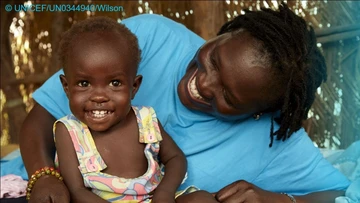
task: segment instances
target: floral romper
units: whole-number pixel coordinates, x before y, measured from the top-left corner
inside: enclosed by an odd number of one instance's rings
[[[148,161],[148,169],[142,176],[132,179],[127,179],[100,172],[107,167],[107,166],[97,150],[93,139],[87,126],[72,115],[69,115],[62,118],[55,122],[53,131],[55,132],[55,127],[57,122],[62,122],[67,128],[71,137],[80,165],[78,167],[83,177],[84,183],[86,187],[91,188],[94,193],[103,198],[111,202],[131,203],[136,202],[151,202],[151,197],[150,193],[154,191],[162,178],[162,174],[157,160],[159,149],[159,144],[162,139],[155,112],[153,108],[140,106],[132,106],[133,109],[136,115],[139,129],[139,143],[146,143],[146,146],[144,150],[145,155]]]

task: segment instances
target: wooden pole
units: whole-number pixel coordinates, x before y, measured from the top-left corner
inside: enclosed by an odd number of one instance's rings
[[[22,96],[20,93],[19,86],[4,86],[8,80],[15,79],[14,67],[9,35],[9,28],[12,22],[13,16],[14,18],[16,13],[14,10],[7,12],[3,10],[1,13],[1,75],[1,88],[3,91],[8,102],[9,101],[22,101]],[[22,125],[24,119],[27,114],[23,103],[15,102],[20,105],[13,105],[6,109],[8,115],[8,119],[10,124],[9,127],[10,143],[18,143],[18,138],[20,130],[20,126]],[[1,8],[4,9],[6,4],[1,0]],[[14,1],[8,1],[7,4],[14,5]]]
[[[216,35],[220,28],[226,21],[225,11],[224,6],[224,1],[191,1],[192,7],[194,10],[195,23],[194,24],[194,32],[201,36],[202,37],[206,40],[208,40],[216,36]]]

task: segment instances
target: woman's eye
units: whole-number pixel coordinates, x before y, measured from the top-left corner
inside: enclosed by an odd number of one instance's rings
[[[210,58],[211,63],[213,67],[215,70],[219,70],[217,64],[213,55],[211,55]]]
[[[223,89],[223,95],[224,99],[229,106],[233,108],[237,108],[235,106],[230,100],[227,94],[225,89]]]
[[[116,80],[112,80],[114,81],[111,81],[110,86],[112,86],[116,87],[121,85],[120,81]]]
[[[87,87],[91,84],[87,81],[80,81],[78,84],[78,86],[83,87]]]

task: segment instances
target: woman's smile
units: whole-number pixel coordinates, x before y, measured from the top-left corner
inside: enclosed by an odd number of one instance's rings
[[[196,101],[200,103],[205,104],[210,106],[210,105],[201,95],[197,86],[197,79],[196,74],[198,71],[198,69],[196,69],[193,74],[190,78],[188,84],[188,91],[191,98]]]

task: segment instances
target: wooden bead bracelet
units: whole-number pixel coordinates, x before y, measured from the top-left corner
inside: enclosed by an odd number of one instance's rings
[[[38,179],[45,175],[50,175],[54,176],[60,180],[61,180],[62,182],[63,178],[60,174],[58,170],[57,170],[52,167],[44,167],[36,171],[35,172],[31,177],[28,182],[26,190],[26,199],[29,200],[30,198],[32,189],[34,185]]]

